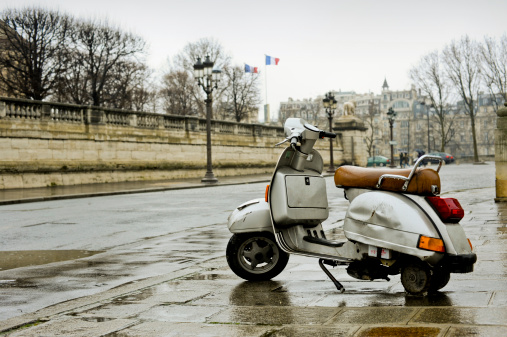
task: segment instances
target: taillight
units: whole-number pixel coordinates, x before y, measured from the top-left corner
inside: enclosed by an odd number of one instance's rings
[[[464,211],[457,199],[453,198],[429,197],[425,197],[432,206],[443,222],[452,223],[456,223],[460,221],[464,216]]]
[[[269,188],[270,185],[269,184],[266,186],[265,195],[265,201],[268,202],[268,198]]]

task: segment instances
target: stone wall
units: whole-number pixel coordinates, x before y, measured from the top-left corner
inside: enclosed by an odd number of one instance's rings
[[[206,170],[206,144],[205,119],[128,111],[15,99],[0,98],[0,189],[21,188],[127,181],[152,180],[203,177]],[[273,146],[284,138],[283,128],[256,124],[246,124],[212,120],[212,157],[215,176],[241,175],[271,172],[281,150]],[[345,162],[342,145],[336,140],[334,157],[337,165]],[[318,142],[317,147],[325,159],[329,160],[328,140]]]

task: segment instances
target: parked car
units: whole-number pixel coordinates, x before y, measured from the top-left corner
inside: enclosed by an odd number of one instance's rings
[[[445,164],[449,164],[454,162],[455,160],[453,156],[451,154],[442,152],[432,152],[427,155],[437,156],[441,157],[444,160]],[[440,161],[436,160],[425,160],[424,163],[425,164],[429,163],[427,162],[433,163],[437,163]]]
[[[369,157],[367,160],[367,167],[378,166],[386,166],[390,164],[390,159],[387,158],[383,156],[375,156],[373,157]]]

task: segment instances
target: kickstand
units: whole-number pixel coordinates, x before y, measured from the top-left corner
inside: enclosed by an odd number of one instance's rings
[[[338,265],[333,261],[321,259],[319,259],[319,264],[322,269],[331,280],[334,284],[340,293],[342,293],[346,290],[345,289],[341,283],[337,280],[334,277],[324,265],[324,263],[334,266]]]

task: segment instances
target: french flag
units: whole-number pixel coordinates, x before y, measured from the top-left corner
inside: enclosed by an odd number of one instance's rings
[[[253,67],[246,64],[245,65],[245,73],[258,73],[258,67]]]
[[[266,65],[278,65],[278,63],[280,59],[278,58],[273,57],[266,55]]]

